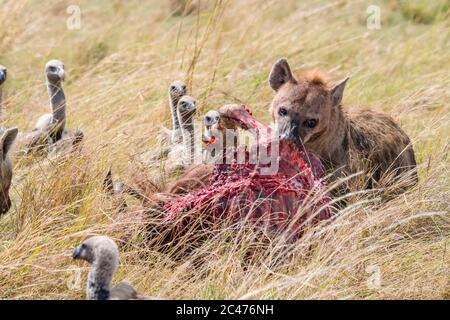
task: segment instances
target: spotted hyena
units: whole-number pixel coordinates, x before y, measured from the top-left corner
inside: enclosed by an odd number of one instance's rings
[[[339,178],[361,172],[357,179],[350,179],[354,182],[358,181],[357,187],[373,188],[390,185],[395,181],[397,186],[402,182],[402,189],[416,183],[417,177],[415,155],[409,138],[390,116],[386,114],[368,107],[348,107],[342,105],[343,92],[348,78],[334,84],[324,75],[316,71],[304,72],[293,74],[286,59],[280,59],[273,67],[269,77],[269,84],[276,93],[270,108],[273,119],[279,130],[281,138],[289,139],[300,145],[305,147],[318,155],[335,178]]]

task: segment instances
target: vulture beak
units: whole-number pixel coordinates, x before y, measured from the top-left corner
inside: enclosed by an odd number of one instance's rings
[[[59,68],[58,70],[58,74],[59,78],[63,81],[65,80],[65,70],[63,68]]]
[[[79,246],[75,248],[72,253],[72,257],[74,260],[80,258],[81,252],[81,246]]]
[[[6,73],[2,70],[0,70],[0,85],[3,84],[3,83],[6,79]]]

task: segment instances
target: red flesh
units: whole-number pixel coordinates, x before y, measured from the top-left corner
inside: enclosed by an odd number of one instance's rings
[[[172,223],[181,221],[187,223],[200,214],[215,224],[219,224],[225,220],[238,221],[243,219],[266,227],[274,233],[283,233],[290,239],[298,239],[301,235],[307,221],[314,223],[331,218],[331,210],[328,205],[330,198],[322,178],[323,171],[321,163],[315,155],[300,149],[289,141],[280,141],[278,162],[279,168],[276,174],[270,175],[261,175],[261,165],[250,164],[249,159],[249,152],[245,151],[246,160],[244,164],[216,164],[209,185],[204,188],[176,199],[165,205],[166,214],[165,220]],[[270,149],[272,144],[267,133],[269,129],[252,117],[251,113],[244,107],[221,110],[222,117],[226,117],[244,129],[255,129],[258,134],[258,146]],[[237,150],[227,150],[236,158]]]

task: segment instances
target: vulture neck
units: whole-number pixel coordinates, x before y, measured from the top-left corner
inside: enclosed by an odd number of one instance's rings
[[[111,284],[112,278],[115,272],[115,268],[111,264],[109,261],[99,261],[94,263],[88,275],[87,296],[89,300],[108,300],[110,296]]]
[[[52,113],[53,117],[55,123],[61,124],[63,130],[65,125],[66,113],[66,100],[64,92],[62,86],[61,82],[53,83],[47,81],[47,88],[49,96],[50,96]]]
[[[182,122],[181,126],[181,130],[183,141],[184,148],[186,157],[186,161],[190,164],[191,164],[194,158],[195,147],[195,143],[194,141],[195,137],[195,133],[193,119],[193,115],[192,115]]]
[[[180,126],[180,122],[178,118],[177,109],[178,101],[179,101],[181,97],[172,97],[169,92],[169,104],[171,113],[172,123],[172,135],[171,140],[172,143],[176,143],[180,142],[181,138],[181,134],[180,130],[181,130]]]

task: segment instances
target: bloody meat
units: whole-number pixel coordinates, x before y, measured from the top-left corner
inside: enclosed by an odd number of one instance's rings
[[[247,147],[232,147],[224,150],[222,162],[215,165],[209,184],[205,187],[193,192],[172,200],[164,206],[165,212],[165,221],[169,223],[181,223],[184,227],[200,215],[215,226],[227,221],[235,222],[245,221],[268,229],[271,233],[282,234],[289,239],[298,239],[306,226],[328,219],[333,215],[329,205],[330,197],[323,179],[323,168],[318,158],[313,154],[302,149],[287,140],[283,140],[276,143],[272,138],[271,129],[257,121],[245,106],[229,105],[220,108],[221,120],[229,127],[239,127],[245,130],[252,130],[256,135],[256,143],[253,148],[264,148],[269,156],[278,149],[279,154],[276,158],[278,169],[275,173],[265,174],[263,168],[267,168],[268,164],[260,161],[250,161],[251,153]],[[242,164],[237,162],[239,152],[243,152],[245,159]],[[225,162],[226,156],[233,161]]]

